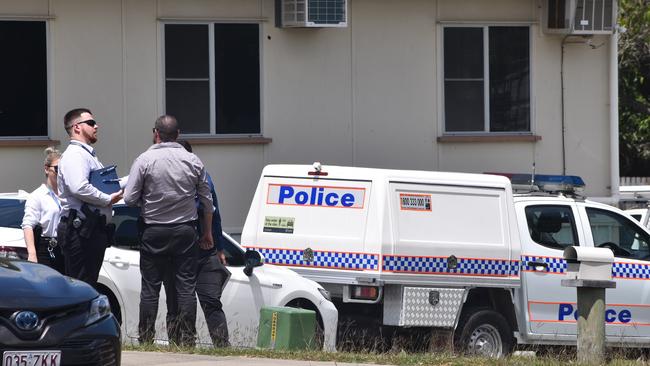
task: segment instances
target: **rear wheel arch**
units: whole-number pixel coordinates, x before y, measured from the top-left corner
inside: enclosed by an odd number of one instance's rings
[[[470,289],[462,309],[459,319],[465,316],[466,312],[470,311],[474,312],[478,309],[489,309],[501,314],[507,322],[510,328],[514,331],[518,331],[518,324],[511,290],[496,288],[473,288]]]

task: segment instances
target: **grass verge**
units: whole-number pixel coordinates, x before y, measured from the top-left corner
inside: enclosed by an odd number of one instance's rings
[[[490,366],[513,365],[528,365],[539,366],[562,365],[579,365],[575,360],[575,352],[556,352],[540,357],[529,357],[513,356],[501,359],[491,359],[459,356],[448,352],[422,353],[394,352],[382,353],[360,352],[339,352],[333,353],[317,351],[286,351],[262,349],[236,348],[186,348],[175,346],[147,345],[140,346],[124,345],[122,350],[131,351],[154,352],[165,352],[195,354],[219,356],[234,356],[252,358],[263,358],[314,361],[323,361],[349,363],[408,366],[443,365],[447,366],[464,365]],[[637,358],[629,355],[614,354],[608,365],[619,366],[648,365],[647,361],[641,361]]]

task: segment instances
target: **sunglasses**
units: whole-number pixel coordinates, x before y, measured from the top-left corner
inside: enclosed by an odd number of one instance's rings
[[[95,127],[97,124],[98,123],[94,120],[85,120],[87,121],[82,121],[75,124],[77,125],[82,124],[86,124],[90,126],[91,127]]]
[[[58,165],[47,165],[47,167],[50,167],[54,169],[55,173],[59,174],[58,173]]]

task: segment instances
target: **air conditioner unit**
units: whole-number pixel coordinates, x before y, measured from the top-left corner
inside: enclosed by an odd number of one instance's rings
[[[275,0],[276,26],[284,28],[295,27],[305,27],[309,28],[326,27],[347,27],[347,0]]]
[[[616,0],[542,0],[543,4],[542,9],[542,21],[544,33],[589,35],[598,34],[610,34],[614,31],[616,15]]]

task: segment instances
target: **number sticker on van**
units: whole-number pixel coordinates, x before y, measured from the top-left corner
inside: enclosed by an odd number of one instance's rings
[[[302,206],[309,206],[339,208],[347,208],[362,209],[364,206],[365,192],[366,188],[319,186],[281,184],[269,184],[268,189],[267,204]]]
[[[432,211],[431,202],[432,196],[429,194],[412,194],[400,193],[400,210],[417,211]]]

